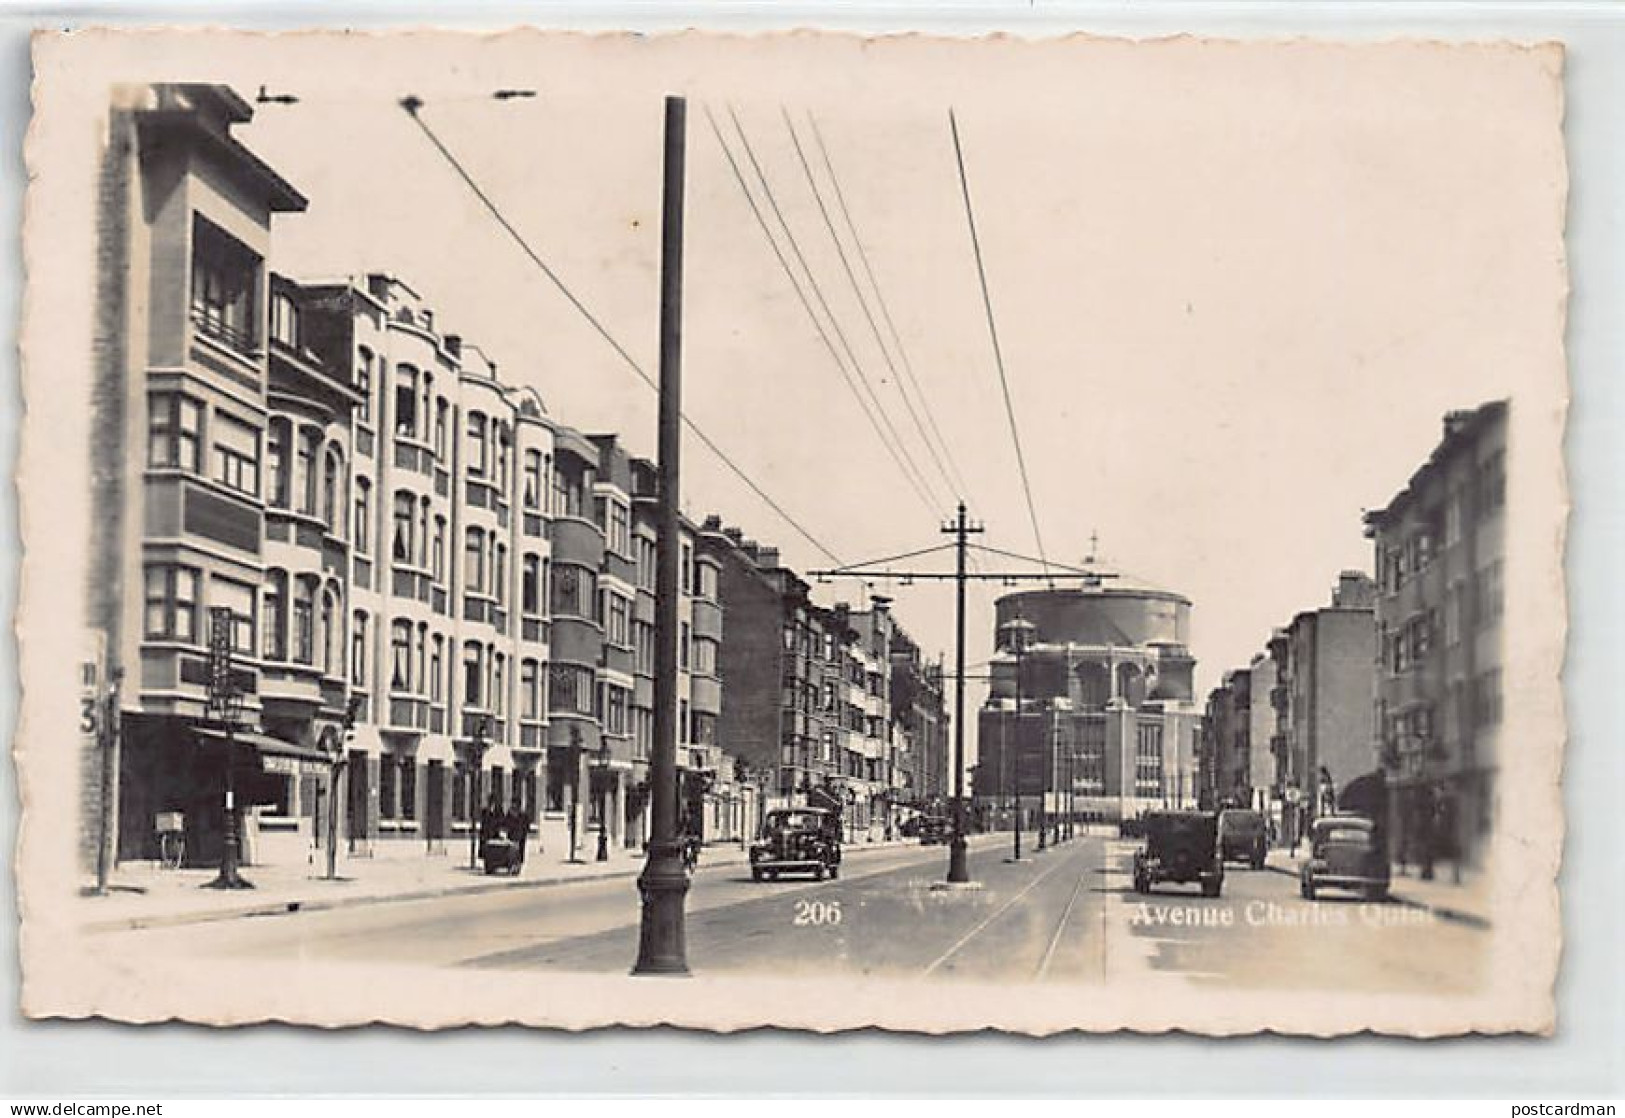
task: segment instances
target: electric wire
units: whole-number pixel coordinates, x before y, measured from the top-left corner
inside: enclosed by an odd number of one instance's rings
[[[743,172],[709,106],[705,106],[706,117],[751,211],[817,333],[870,424],[919,499],[935,513],[934,500],[911,472],[899,452],[895,432],[888,438],[885,428],[890,428],[882,411],[879,420],[858,388],[823,324],[814,309],[747,183]],[[812,288],[828,315],[828,308],[780,211],[740,124],[730,107],[730,113],[747,159],[751,162],[766,197],[785,232],[786,239],[807,274]],[[832,327],[845,345],[839,326],[830,315]]]
[[[591,327],[647,386],[658,394],[660,388],[656,382],[563,281],[521,234],[463,164],[423,118],[421,112],[424,102],[415,96],[401,98],[399,104],[498,224]],[[843,561],[781,506],[707,434],[685,413],[681,418],[685,426],[729,470],[770,509],[820,553],[838,565]]]
[[[949,118],[960,182],[986,317],[1021,481],[1037,548],[1047,572],[1049,566],[1037,515],[1024,454],[1015,415],[996,325],[974,214],[956,118],[951,108]]]
[[[936,421],[928,396],[920,387],[910,359],[872,266],[847,203],[821,130],[813,113],[809,109],[807,117],[836,198],[838,208],[842,214],[866,276],[874,293],[875,300],[902,365],[905,378],[919,402],[927,424],[942,452],[942,460],[938,462],[939,470],[946,461],[952,488],[960,495],[969,498],[968,486]],[[931,450],[931,443],[927,439],[927,447]]]
[[[827,231],[835,248],[840,264],[887,367],[919,436],[949,492],[953,493],[955,484],[937,453],[911,400],[896,366],[891,357],[873,313],[870,308],[843,245],[788,110],[781,105],[781,113],[799,163]]]

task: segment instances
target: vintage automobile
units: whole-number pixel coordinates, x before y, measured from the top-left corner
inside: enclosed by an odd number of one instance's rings
[[[1386,900],[1390,883],[1389,859],[1382,831],[1373,820],[1362,816],[1345,814],[1325,816],[1315,820],[1309,834],[1310,852],[1300,871],[1300,892],[1305,899],[1315,900],[1320,889],[1331,888],[1361,893],[1369,900]]]
[[[1218,839],[1218,816],[1211,812],[1187,811],[1156,811],[1143,816],[1142,823],[1145,846],[1134,854],[1133,877],[1135,892],[1146,895],[1160,882],[1198,883],[1205,897],[1217,897],[1221,894],[1224,872]]]
[[[918,837],[921,845],[935,845],[946,844],[951,841],[953,831],[952,820],[938,816],[921,817],[918,830]]]
[[[1219,838],[1222,856],[1225,861],[1244,861],[1256,870],[1264,868],[1268,846],[1266,821],[1262,813],[1251,809],[1224,809],[1219,816]]]
[[[754,881],[775,880],[783,873],[809,873],[817,880],[838,877],[841,858],[841,816],[826,807],[780,808],[769,812],[763,826],[763,835],[750,848],[751,875]]]

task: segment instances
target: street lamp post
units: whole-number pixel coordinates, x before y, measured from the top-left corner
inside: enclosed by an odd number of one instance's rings
[[[488,744],[489,721],[486,716],[481,715],[474,718],[470,748],[471,762],[470,838],[470,854],[469,869],[474,870],[478,864],[482,811],[481,803],[483,758]]]
[[[689,884],[683,849],[677,838],[677,606],[680,559],[681,347],[686,100],[673,96],[665,101],[661,261],[660,281],[661,297],[659,363],[655,685],[655,737],[650,763],[652,805],[651,836],[646,864],[638,880],[641,902],[639,950],[632,973],[639,975],[687,975],[685,903]]]
[[[599,768],[602,777],[598,791],[599,819],[598,842],[595,860],[599,862],[609,861],[608,847],[607,824],[608,813],[607,792],[610,750],[607,741],[601,740],[598,752]]]
[[[205,884],[206,888],[237,890],[254,888],[252,883],[241,877],[239,870],[240,848],[240,810],[236,800],[236,718],[241,696],[236,684],[232,662],[232,631],[236,618],[230,606],[217,606],[210,609],[209,703],[223,723],[226,745],[224,762],[223,829],[222,857],[218,877]]]

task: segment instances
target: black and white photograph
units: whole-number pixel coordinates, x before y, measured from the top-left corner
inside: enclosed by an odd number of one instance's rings
[[[28,1016],[234,1024],[850,1029],[1449,1035],[1551,1032],[1559,948],[1566,424],[1563,49],[1555,43],[787,35],[112,32],[38,34],[25,236],[19,762],[23,1010]]]

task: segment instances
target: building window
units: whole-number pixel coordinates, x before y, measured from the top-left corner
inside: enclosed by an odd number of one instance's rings
[[[586,715],[594,714],[594,674],[592,669],[576,665],[555,663],[550,666],[548,676],[548,709],[556,712]]]
[[[468,472],[470,476],[483,478],[487,476],[489,468],[488,454],[489,452],[486,416],[482,412],[472,411],[468,414],[467,426],[468,444]]]
[[[541,610],[540,561],[536,555],[526,554],[522,558],[521,599],[521,611],[524,615],[533,616],[539,615]]]
[[[656,574],[657,562],[655,541],[640,535],[637,540],[637,584],[640,589],[653,593],[656,585]]]
[[[413,821],[416,817],[416,802],[417,768],[412,758],[403,756],[398,762],[400,766],[399,817],[405,821]]]
[[[353,617],[350,645],[351,650],[350,663],[350,683],[357,688],[364,688],[367,683],[367,663],[368,615],[362,611],[356,611]]]
[[[287,660],[287,633],[285,615],[287,600],[288,574],[280,570],[271,570],[268,574],[266,587],[264,591],[264,617],[265,621],[263,655],[267,660],[282,661]]]
[[[628,692],[623,688],[606,684],[605,689],[604,718],[604,731],[615,736],[625,736],[629,733],[628,714]]]
[[[540,684],[539,663],[533,659],[526,659],[521,662],[520,685],[520,715],[522,719],[533,720],[540,718]]]
[[[379,783],[378,794],[380,819],[393,820],[397,818],[399,762],[396,757],[387,754],[381,758],[379,773]]]
[[[371,397],[372,381],[373,354],[368,347],[359,347],[354,384],[361,398],[361,403],[356,413],[356,417],[360,423],[370,425],[372,421],[371,409],[372,401]]]
[[[499,718],[505,713],[506,673],[506,655],[498,650],[492,658],[491,697],[488,705]]]
[[[688,622],[681,622],[679,626],[679,640],[678,644],[679,660],[679,670],[686,671],[690,670],[691,656],[691,630]]]
[[[215,576],[210,579],[210,605],[230,608],[232,617],[231,636],[231,648],[232,652],[253,658],[256,650],[255,617],[255,589],[252,585]]]
[[[322,442],[322,432],[316,428],[307,428],[301,432],[298,440],[297,481],[301,494],[299,511],[314,517],[317,513],[318,477],[317,462]]]
[[[1162,751],[1162,726],[1158,724],[1142,724],[1138,729],[1136,745],[1135,794],[1142,798],[1153,798],[1162,795],[1164,788],[1164,777]]]
[[[418,430],[417,403],[418,371],[410,365],[401,365],[396,368],[395,387],[395,405],[394,428],[397,436],[416,438]]]
[[[149,466],[182,469],[197,472],[199,468],[199,448],[201,440],[203,410],[200,401],[179,393],[159,393],[149,398]]]
[[[291,622],[293,661],[300,664],[313,665],[315,661],[315,579],[301,576],[294,580],[294,593]]]
[[[447,458],[447,435],[449,404],[445,397],[437,397],[434,427],[434,445],[437,458],[443,461]]]
[[[522,501],[526,509],[537,510],[541,508],[543,488],[542,456],[539,450],[527,449],[524,454],[522,489]]]
[[[485,536],[483,529],[476,527],[471,527],[466,530],[465,541],[465,588],[469,593],[480,594],[484,592],[485,580],[484,574]]]
[[[614,553],[631,558],[630,517],[628,508],[619,502],[612,501],[609,505],[608,542],[610,548]]]
[[[287,508],[289,500],[289,464],[291,433],[291,425],[287,419],[274,418],[269,421],[267,436],[267,504],[277,508]]]
[[[440,633],[432,634],[429,670],[429,689],[431,703],[439,704],[442,696],[444,673],[444,647],[445,639]]]
[[[416,542],[416,566],[421,570],[429,569],[429,510],[430,502],[427,496],[420,497]]]
[[[322,650],[321,665],[324,674],[333,675],[340,671],[341,659],[340,644],[342,633],[339,621],[338,602],[334,593],[330,588],[323,591],[321,607],[321,646]]]
[[[506,593],[507,571],[506,567],[507,553],[506,545],[499,542],[495,545],[492,564],[492,595],[499,606],[506,606]]]
[[[145,568],[145,638],[197,643],[198,638],[198,594],[199,572],[194,568],[172,565],[152,565]]]
[[[510,430],[507,423],[492,422],[492,437],[495,443],[495,461],[496,483],[505,500],[508,492],[511,439]]]
[[[484,664],[482,647],[476,642],[467,642],[464,646],[464,701],[467,706],[483,707]]]
[[[255,311],[260,260],[252,251],[200,216],[194,215],[192,256],[191,301],[192,320],[199,332],[225,344],[242,353],[252,353],[258,342]]]
[[[431,554],[432,574],[434,582],[443,582],[445,577],[445,546],[446,518],[437,514],[435,520]]]
[[[633,625],[633,633],[635,657],[635,671],[641,675],[650,676],[654,675],[654,628],[649,622],[635,621]]]
[[[718,569],[708,563],[700,563],[697,567],[697,581],[696,596],[707,601],[716,601],[718,597]]]
[[[413,554],[413,534],[416,503],[412,493],[401,489],[394,494],[392,556],[397,563],[410,564]]]
[[[551,612],[556,616],[593,619],[595,614],[596,586],[596,575],[592,572],[569,564],[560,564],[553,571],[551,594]]]
[[[394,620],[391,625],[391,690],[399,692],[409,691],[411,682],[412,626],[408,620]]]
[[[606,640],[611,644],[620,648],[631,648],[630,621],[630,602],[624,597],[611,593],[608,597]]]
[[[339,498],[342,466],[338,452],[330,447],[325,460],[322,487],[321,518],[330,532],[337,532],[340,526],[338,520]]]
[[[270,335],[272,340],[297,351],[300,347],[299,309],[291,296],[285,291],[275,291],[270,299]]]
[[[370,511],[371,481],[365,478],[357,478],[354,502],[354,520],[352,530],[352,537],[356,554],[365,556],[370,552]]]
[[[693,555],[692,546],[685,541],[681,547],[681,593],[685,595],[693,595]]]

